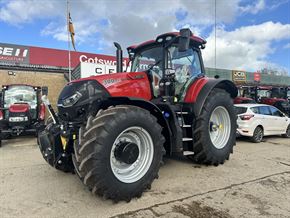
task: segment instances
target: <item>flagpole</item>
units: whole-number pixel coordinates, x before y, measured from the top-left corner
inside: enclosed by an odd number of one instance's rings
[[[69,83],[71,80],[71,54],[70,43],[70,39],[69,24],[69,0],[67,0],[67,27],[68,43],[68,53],[69,69]]]

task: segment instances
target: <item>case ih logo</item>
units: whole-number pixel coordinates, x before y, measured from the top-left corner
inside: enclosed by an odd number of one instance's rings
[[[29,47],[19,46],[18,45],[6,44],[0,43],[0,62],[5,62],[20,63],[24,63],[29,64]]]

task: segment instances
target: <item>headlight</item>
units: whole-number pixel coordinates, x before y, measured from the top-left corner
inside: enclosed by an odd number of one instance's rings
[[[63,100],[62,105],[64,107],[70,107],[77,103],[77,102],[82,96],[83,95],[79,92],[76,92],[76,93],[69,97]]]

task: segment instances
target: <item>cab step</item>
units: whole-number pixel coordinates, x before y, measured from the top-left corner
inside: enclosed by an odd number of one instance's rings
[[[183,142],[188,141],[193,141],[193,138],[189,138],[185,137],[186,138],[182,138],[182,140]]]
[[[188,112],[184,111],[177,111],[176,114],[190,114]]]
[[[190,155],[194,155],[194,152],[190,151],[183,151],[183,155],[186,156]]]
[[[193,125],[182,124],[184,125],[179,125],[183,128],[188,128],[192,126]]]

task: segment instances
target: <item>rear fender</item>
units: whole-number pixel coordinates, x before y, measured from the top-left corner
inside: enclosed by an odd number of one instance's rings
[[[229,80],[213,79],[207,79],[203,78],[204,80],[198,83],[193,83],[192,86],[200,86],[196,88],[195,87],[191,87],[187,90],[190,92],[193,90],[197,90],[197,92],[195,93],[187,93],[187,94],[184,100],[187,103],[194,103],[194,113],[196,117],[200,115],[203,106],[208,96],[213,89],[216,88],[222,89],[229,93],[232,98],[234,99],[238,94],[238,90],[233,82]],[[194,96],[195,98],[191,97],[191,99],[190,96]]]

